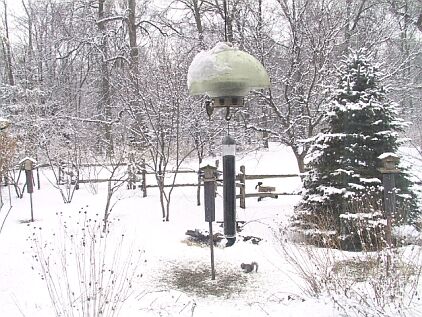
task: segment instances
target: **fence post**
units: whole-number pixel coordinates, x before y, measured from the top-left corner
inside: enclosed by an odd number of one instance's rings
[[[135,178],[132,164],[129,160],[129,162],[127,168],[127,175],[128,173],[127,181],[127,189],[131,190],[136,188]]]
[[[219,161],[217,158],[215,161],[215,167],[217,171],[217,175],[218,175]],[[218,186],[216,181],[215,183],[215,197],[217,197],[218,191]]]
[[[245,209],[246,196],[245,183],[246,178],[245,177],[245,166],[243,165],[241,166],[240,167],[240,172],[239,176],[240,186],[240,208]]]
[[[146,177],[146,170],[145,159],[142,159],[141,167],[142,177],[142,185],[143,197],[147,197]]]
[[[40,189],[40,177],[39,172],[39,168],[38,165],[36,169],[37,177],[37,187],[39,191]]]

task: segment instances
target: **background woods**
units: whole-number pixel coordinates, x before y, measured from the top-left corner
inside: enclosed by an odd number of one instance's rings
[[[335,82],[335,66],[352,49],[368,48],[384,66],[383,80],[389,83],[389,97],[398,103],[401,115],[414,124],[408,133],[416,146],[420,146],[421,54],[421,2],[417,0],[383,1],[376,0],[342,1],[276,0],[228,0],[225,15],[222,1],[190,0],[156,1],[110,0],[39,1],[23,0],[20,11],[3,0],[1,4],[0,71],[0,115],[13,121],[18,156],[26,155],[39,158],[41,162],[53,159],[76,162],[83,157],[107,158],[127,150],[152,159],[153,169],[162,174],[169,159],[179,160],[187,155],[196,156],[200,163],[204,155],[218,153],[222,134],[227,128],[217,112],[211,120],[206,117],[201,98],[187,96],[186,79],[187,68],[198,50],[209,48],[226,37],[242,49],[256,56],[265,66],[271,78],[271,90],[257,91],[248,97],[246,107],[233,115],[230,128],[237,136],[241,147],[265,147],[269,139],[290,146],[301,172],[305,170],[305,156],[309,151],[309,143],[303,141],[317,134],[322,127],[323,105],[329,101],[331,85]]]

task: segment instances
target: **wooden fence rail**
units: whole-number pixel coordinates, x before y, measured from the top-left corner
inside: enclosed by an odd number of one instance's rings
[[[173,187],[197,187],[197,205],[200,206],[201,202],[201,187],[203,187],[202,178],[198,171],[192,170],[170,170],[165,173],[183,173],[187,174],[189,173],[193,174],[197,174],[197,183],[172,184],[162,185],[166,188]],[[141,184],[140,186],[143,192],[143,197],[147,197],[147,188],[157,188],[161,187],[158,184],[150,185],[147,184],[147,175],[153,175],[157,172],[148,172],[146,169],[146,165],[144,159],[140,166],[139,174],[141,175]],[[136,185],[131,184],[137,179],[136,175],[129,175],[128,180],[128,188],[136,188]],[[215,163],[217,169],[219,165],[219,160],[216,160]]]
[[[277,192],[274,190],[267,192],[262,192],[246,193],[246,180],[253,180],[275,178],[286,178],[299,177],[301,174],[264,174],[246,175],[245,166],[240,166],[240,173],[236,177],[236,185],[239,189],[239,194],[236,195],[236,199],[240,199],[240,208],[245,209],[246,207],[246,198],[258,197],[258,200],[268,197],[275,198],[285,195],[298,195],[298,193],[292,192]],[[119,180],[120,181],[128,181],[128,189],[142,188],[141,189],[143,193],[143,197],[147,197],[147,188],[158,188],[161,186],[157,184],[147,184],[147,175],[153,175],[157,173],[151,171],[147,171],[143,161],[138,171],[134,173],[129,173],[128,178]],[[165,184],[163,186],[164,188],[179,187],[197,187],[197,205],[201,205],[201,187],[203,187],[202,178],[198,172],[193,170],[170,170],[165,173],[189,173],[198,175],[198,179],[197,183]],[[92,182],[94,183],[110,181],[108,179],[92,179],[88,180],[79,180],[79,183],[88,183]],[[217,182],[217,186],[221,186],[221,182]],[[218,159],[216,162],[216,166],[218,169]],[[135,184],[140,181],[140,186]]]
[[[236,176],[236,180],[240,182],[235,185],[240,188],[240,193],[235,197],[240,199],[240,208],[245,209],[246,207],[246,198],[253,197],[258,197],[258,201],[265,197],[278,198],[278,196],[287,195],[297,195],[297,193],[289,192],[276,192],[271,190],[267,192],[246,193],[246,180],[251,180],[273,178],[284,178],[299,177],[300,174],[266,174],[247,175],[245,170],[245,166],[243,164],[240,168],[240,173]]]
[[[275,178],[285,178],[300,177],[300,174],[264,174],[246,175],[245,166],[241,165],[240,168],[240,173],[236,175],[236,187],[239,187],[239,194],[236,195],[236,199],[240,199],[240,208],[245,209],[246,207],[246,198],[257,197],[259,200],[266,197],[276,198],[283,195],[298,195],[298,193],[290,192],[277,192],[273,190],[266,192],[262,192],[246,193],[246,180],[253,180]],[[143,197],[147,197],[147,188],[159,188],[159,184],[147,184],[147,175],[154,175],[156,172],[146,170],[145,159],[140,163],[139,168],[136,172],[129,168],[128,169],[128,177],[124,179],[78,179],[77,183],[97,183],[111,181],[124,181],[128,183],[127,189],[141,188],[143,192]],[[164,188],[179,187],[197,187],[197,205],[201,205],[201,188],[203,185],[202,178],[198,172],[194,170],[170,170],[165,173],[198,174],[197,183],[167,184],[162,185]],[[219,162],[217,159],[215,163],[218,169]],[[217,182],[217,186],[221,186],[221,182]],[[121,166],[129,165],[122,162]],[[140,181],[139,185],[135,184]],[[95,163],[90,166],[96,165]]]
[[[272,174],[264,174],[262,175],[258,174],[256,175],[243,175],[244,179],[247,180],[252,180],[270,178],[282,178],[297,177],[300,175],[298,174],[276,174],[278,175]],[[239,173],[237,178],[239,178],[240,174]],[[241,167],[242,169],[242,166]]]

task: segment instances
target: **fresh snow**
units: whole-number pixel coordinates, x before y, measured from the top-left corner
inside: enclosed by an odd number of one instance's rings
[[[113,255],[124,233],[124,241],[121,255],[114,259],[115,263],[125,264],[128,259],[127,254],[142,249],[141,258],[137,270],[143,276],[131,278],[132,288],[130,294],[117,316],[198,316],[202,317],[215,316],[242,317],[248,316],[319,317],[344,317],[335,307],[331,298],[322,294],[318,297],[312,297],[305,292],[306,286],[280,247],[280,236],[276,233],[286,225],[299,196],[283,196],[276,199],[267,198],[259,202],[254,198],[247,198],[245,211],[237,206],[237,219],[247,222],[233,247],[226,248],[222,243],[215,247],[216,280],[212,282],[209,274],[210,252],[208,247],[188,243],[185,233],[188,229],[208,230],[208,225],[204,220],[204,206],[196,206],[196,187],[176,188],[173,195],[169,222],[162,222],[158,190],[148,189],[148,197],[143,198],[140,190],[127,190],[124,185],[113,198],[114,207],[110,216],[112,223],[107,248],[108,255]],[[106,184],[82,184],[70,204],[64,204],[58,191],[54,186],[52,173],[47,169],[41,169],[41,189],[33,192],[35,223],[28,223],[30,216],[29,195],[25,193],[23,199],[17,199],[12,191],[10,202],[8,187],[1,187],[4,205],[0,213],[0,225],[9,209],[10,213],[0,234],[0,316],[15,317],[23,316],[38,317],[55,316],[44,281],[40,277],[40,267],[34,256],[34,236],[49,257],[51,271],[64,284],[66,275],[62,270],[63,266],[54,264],[54,259],[63,243],[63,224],[74,237],[81,232],[81,218],[100,219],[105,206]],[[275,174],[298,173],[293,154],[285,148],[272,144],[269,150],[237,155],[237,171],[240,165],[245,165],[247,174]],[[264,179],[264,185],[277,187],[277,192],[301,190],[300,178]],[[259,265],[258,273],[243,274],[239,263],[257,261]],[[177,274],[187,272],[185,283],[193,279],[201,287],[193,288],[177,284]],[[222,220],[222,189],[219,187],[216,199],[216,220]],[[197,174],[179,174],[177,183],[194,182]],[[264,239],[257,245],[241,238],[250,235]],[[246,182],[246,192],[254,192],[256,184],[253,180]],[[290,256],[299,252],[299,246],[288,244]],[[193,169],[197,167],[197,161],[193,160],[182,167]],[[222,228],[215,222],[213,226],[214,232],[222,232]],[[209,158],[202,165],[213,164],[216,158]],[[148,174],[148,183],[153,182],[153,176]],[[200,290],[205,288],[210,294]],[[69,274],[73,271],[68,266]],[[23,187],[22,178],[19,185]],[[320,249],[322,256],[325,251]]]
[[[381,184],[381,183],[380,179],[376,178],[365,178],[361,177],[360,180],[360,182],[368,184],[374,183],[377,184]]]
[[[352,183],[348,183],[348,185],[352,188],[359,190],[365,190],[365,186],[364,186],[360,184]]]
[[[322,191],[327,195],[343,194],[347,191],[346,190],[345,188],[340,188],[329,186],[318,186],[318,189]]]
[[[27,161],[31,161],[33,164],[37,164],[37,160],[33,158],[29,157],[25,157],[19,161],[18,165],[22,165],[23,163]]]
[[[399,157],[396,153],[390,152],[386,152],[382,154],[377,157],[381,160],[382,160],[388,157],[399,158]]]
[[[376,217],[380,217],[381,215],[382,214],[378,212],[375,212],[371,213],[352,213],[342,214],[341,213],[340,218],[349,219],[372,219]]]

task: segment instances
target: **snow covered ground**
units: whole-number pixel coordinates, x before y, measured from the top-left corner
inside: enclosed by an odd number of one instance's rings
[[[296,275],[290,261],[284,256],[275,232],[286,223],[299,196],[285,196],[274,199],[267,198],[259,202],[254,198],[247,198],[246,209],[237,208],[237,218],[246,222],[243,231],[239,233],[238,240],[232,247],[226,248],[222,245],[215,247],[216,281],[211,280],[209,247],[188,242],[185,232],[189,229],[208,230],[208,224],[204,220],[204,206],[196,206],[196,187],[176,188],[173,195],[170,213],[170,222],[162,222],[158,190],[148,189],[148,197],[143,198],[140,190],[127,190],[124,185],[113,198],[116,203],[111,215],[110,232],[107,237],[107,245],[100,241],[94,230],[84,237],[89,237],[80,245],[80,236],[93,228],[94,220],[101,219],[106,200],[106,185],[82,185],[70,204],[64,204],[59,193],[46,179],[52,175],[45,169],[41,176],[41,189],[34,192],[33,197],[35,222],[29,224],[30,214],[29,196],[26,192],[23,199],[18,199],[12,194],[12,201],[8,201],[7,188],[2,188],[5,204],[0,213],[0,225],[10,206],[11,210],[0,236],[0,316],[27,316],[34,317],[56,316],[45,281],[42,277],[47,275],[55,277],[56,293],[64,303],[69,297],[74,299],[73,305],[77,305],[82,281],[88,281],[87,276],[83,277],[73,265],[84,263],[97,268],[100,264],[99,257],[104,256],[104,267],[112,276],[115,272],[117,284],[104,276],[102,289],[128,296],[114,316],[126,316],[291,316],[343,316],[329,296],[312,297],[303,291],[306,287],[303,280]],[[295,158],[284,148],[272,145],[269,150],[239,155],[236,162],[237,166],[245,165],[247,174],[270,174],[297,173]],[[296,191],[300,189],[300,180],[296,178],[264,180],[265,185],[276,186],[278,191]],[[85,246],[94,240],[104,248],[94,249],[98,257],[75,260],[75,256],[82,254]],[[240,270],[240,263],[253,261],[260,263],[258,273],[245,274]],[[221,187],[216,202],[216,220],[222,220]],[[177,182],[195,182],[196,174],[180,174]],[[249,235],[264,239],[257,245],[241,239]],[[255,181],[247,181],[247,192],[255,191]],[[409,316],[422,316],[422,310],[418,305]],[[43,272],[37,260],[46,263],[47,271]],[[214,223],[214,232],[223,232],[218,223]],[[196,169],[196,160],[184,166]],[[84,316],[81,311],[67,316]],[[204,164],[213,164],[215,157]]]

